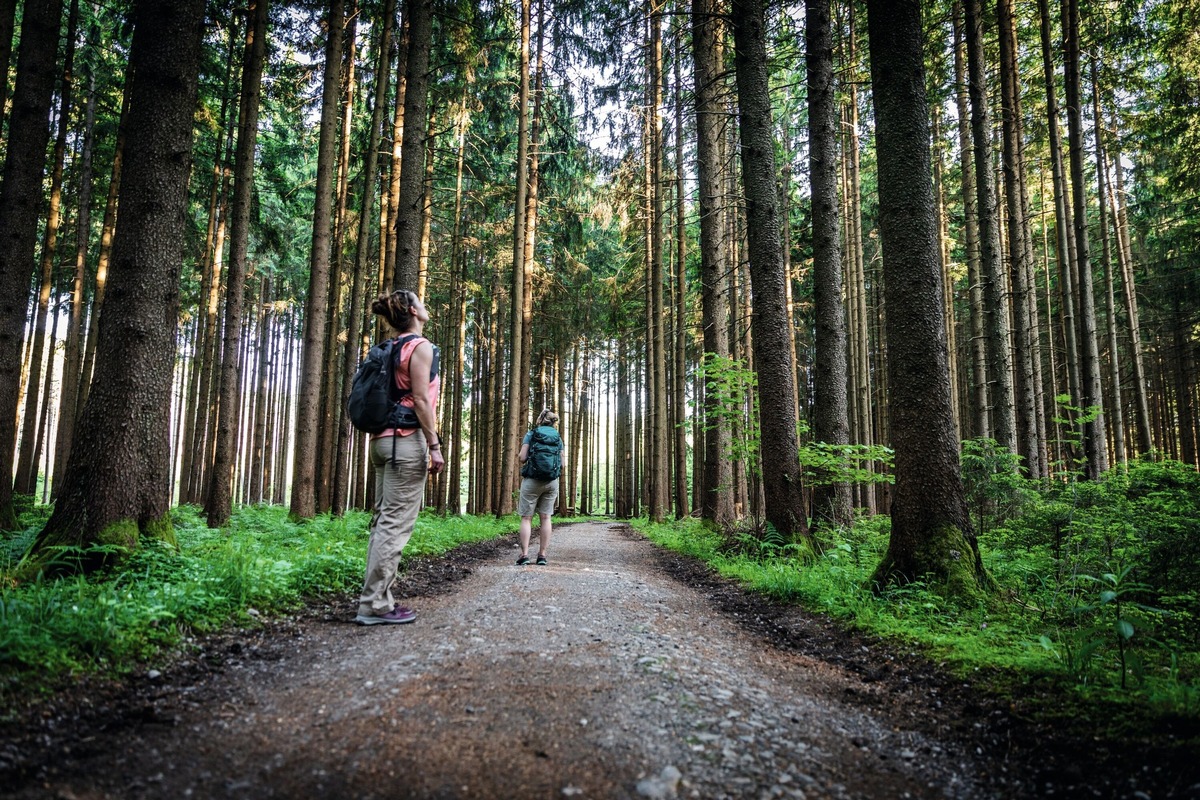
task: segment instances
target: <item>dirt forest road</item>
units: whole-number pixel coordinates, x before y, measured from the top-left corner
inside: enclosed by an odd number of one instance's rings
[[[1032,787],[1006,783],[1005,768],[950,727],[929,720],[939,702],[924,695],[928,710],[890,699],[889,683],[771,644],[714,603],[710,593],[662,570],[663,552],[621,526],[588,522],[558,529],[547,566],[517,566],[511,541],[491,544],[450,591],[404,600],[419,613],[414,625],[361,627],[351,624],[354,602],[244,637],[209,642],[203,670],[182,664],[143,676],[125,701],[108,699],[74,722],[67,717],[2,749],[0,782],[24,775],[10,791],[14,798],[939,798],[1033,796]],[[977,732],[986,720],[965,726]]]

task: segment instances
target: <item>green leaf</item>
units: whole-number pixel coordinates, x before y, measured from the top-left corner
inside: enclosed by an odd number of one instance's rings
[[[1118,619],[1116,625],[1117,633],[1126,640],[1131,639],[1135,631],[1134,627],[1128,620],[1122,619]]]

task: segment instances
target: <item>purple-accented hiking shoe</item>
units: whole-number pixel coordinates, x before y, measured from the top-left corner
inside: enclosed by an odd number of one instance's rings
[[[388,613],[381,615],[370,615],[358,614],[354,620],[357,624],[364,625],[387,624],[402,624],[414,622],[416,618],[415,612],[409,608],[397,605]]]

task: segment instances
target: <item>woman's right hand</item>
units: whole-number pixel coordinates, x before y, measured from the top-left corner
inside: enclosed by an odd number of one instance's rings
[[[442,472],[445,466],[445,461],[440,449],[429,449],[430,458],[429,473],[436,474]]]

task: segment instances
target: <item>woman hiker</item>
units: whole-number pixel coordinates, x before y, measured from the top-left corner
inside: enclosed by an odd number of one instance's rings
[[[561,468],[562,440],[556,428],[559,418],[555,412],[547,409],[541,412],[533,429],[526,433],[518,456],[523,465],[521,469],[522,481],[519,494],[518,513],[521,518],[519,534],[520,540],[520,556],[516,563],[521,566],[529,563],[528,552],[531,535],[531,521],[535,511],[540,515],[539,548],[536,560],[537,565],[545,565],[548,546],[552,532],[551,517],[559,492],[559,475]]]
[[[371,523],[366,572],[355,622],[362,625],[411,623],[416,619],[415,611],[395,603],[392,592],[401,554],[411,535],[422,504],[427,474],[441,472],[445,464],[436,427],[436,408],[439,387],[437,349],[421,333],[430,316],[423,303],[412,291],[399,290],[376,298],[371,311],[384,318],[399,335],[399,350],[394,359],[395,385],[402,397],[399,403],[414,412],[407,415],[413,426],[389,428],[371,438],[370,458],[375,471],[375,508]]]

